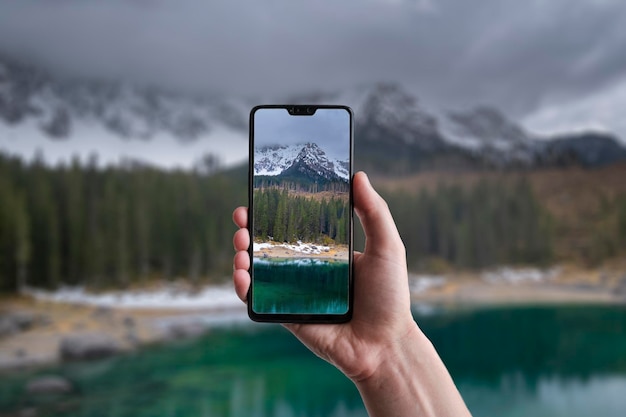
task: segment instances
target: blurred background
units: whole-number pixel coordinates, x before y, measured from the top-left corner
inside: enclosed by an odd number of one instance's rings
[[[350,105],[355,113],[355,168],[366,170],[389,204],[407,249],[414,317],[446,362],[471,411],[477,416],[621,416],[626,406],[626,152],[626,4],[620,1],[386,0],[292,2],[284,0],[179,1],[141,0],[86,1],[0,0],[0,373],[0,416],[189,416],[366,416],[355,387],[333,368],[312,355],[279,326],[252,324],[231,289],[233,208],[247,203],[248,113],[252,106],[265,103],[333,103]],[[357,225],[356,249],[365,241]]]

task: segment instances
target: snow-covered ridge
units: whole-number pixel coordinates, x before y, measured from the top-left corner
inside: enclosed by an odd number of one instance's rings
[[[245,100],[232,97],[204,96],[172,92],[154,87],[133,85],[117,80],[87,79],[71,78],[49,73],[42,69],[0,57],[0,151],[29,160],[38,152],[46,163],[53,165],[70,162],[74,157],[84,162],[96,154],[100,164],[107,165],[116,164],[126,160],[135,160],[167,169],[176,168],[191,169],[204,155],[213,154],[226,166],[243,162],[247,156],[247,114],[252,105]]]
[[[255,149],[254,175],[275,176],[280,174],[292,165],[294,161],[302,149],[302,144],[296,145],[281,145],[269,146]]]
[[[170,91],[156,86],[134,85],[119,79],[75,78],[53,73],[3,56],[0,50],[0,151],[29,160],[40,150],[45,162],[52,164],[67,163],[75,156],[84,162],[95,153],[102,165],[118,164],[125,160],[134,160],[164,168],[193,169],[200,158],[207,154],[215,155],[224,167],[244,162],[248,158],[247,123],[249,112],[254,105],[264,102],[341,104],[351,106],[355,115],[355,137],[359,145],[357,154],[373,144],[375,150],[397,147],[429,154],[460,152],[495,166],[547,166],[577,159],[585,165],[598,166],[626,159],[624,141],[605,132],[573,131],[565,127],[560,138],[530,134],[523,125],[511,120],[497,108],[483,106],[441,110],[420,101],[413,92],[396,83],[376,83],[351,87],[331,92],[312,92],[290,97],[251,97]],[[336,161],[327,156],[309,154],[312,166],[309,172],[330,173],[344,179],[349,177],[348,161]],[[265,166],[254,165],[260,175],[280,175],[302,149],[276,149],[284,154],[276,160],[267,160]]]
[[[349,176],[349,162],[329,158],[324,150],[319,145],[309,142],[304,144],[267,146],[255,149],[255,154],[254,171],[255,175],[270,176],[277,176],[282,174],[287,170],[297,164],[301,163],[313,170],[319,175],[326,178],[330,175],[335,175],[342,179],[347,180]]]

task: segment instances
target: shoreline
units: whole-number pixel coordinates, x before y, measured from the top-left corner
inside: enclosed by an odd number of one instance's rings
[[[268,242],[253,242],[253,256],[256,258],[308,258],[325,259],[348,260],[349,256],[349,249],[348,245],[320,245],[312,243],[303,243],[299,241],[295,244]]]
[[[229,326],[255,326],[248,318],[245,305],[236,297],[230,285],[209,286],[194,292],[187,288],[160,285],[149,289],[94,293],[78,289],[59,291],[51,293],[33,291],[28,295],[2,297],[0,305],[0,325],[10,316],[25,323],[24,328],[7,333],[0,333],[0,372],[18,371],[62,362],[60,346],[65,337],[100,334],[117,347],[114,354],[123,354],[146,346],[201,336],[218,327]],[[570,266],[562,266],[544,270],[533,268],[503,268],[480,272],[462,272],[437,275],[409,275],[412,307],[418,312],[431,309],[482,308],[505,306],[546,305],[626,305],[626,272],[622,269],[589,271]]]
[[[546,305],[582,304],[609,304],[626,305],[626,273],[622,269],[590,271],[569,265],[546,269],[526,268],[510,268],[504,267],[477,273],[460,273],[445,275],[422,276],[410,274],[411,296],[412,303],[436,304],[447,306],[458,305],[471,306]]]

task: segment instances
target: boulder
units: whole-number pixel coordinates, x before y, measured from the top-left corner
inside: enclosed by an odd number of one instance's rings
[[[85,360],[98,359],[112,356],[120,352],[120,347],[116,340],[107,334],[101,333],[78,333],[63,337],[60,342],[59,347],[59,355],[64,360]]]
[[[129,328],[133,328],[136,326],[136,322],[134,318],[130,316],[125,316],[123,319],[123,323],[125,327]]]
[[[15,323],[22,331],[27,330],[31,328],[41,320],[40,315],[29,311],[19,311],[11,314],[10,316]]]
[[[167,328],[167,338],[171,340],[181,339],[194,338],[201,336],[208,331],[207,326],[199,322],[195,321],[186,322],[184,321],[171,323]]]
[[[101,320],[111,320],[113,313],[113,312],[112,308],[104,306],[99,306],[92,312],[91,316],[96,319]]]
[[[30,394],[66,394],[73,391],[73,386],[69,381],[59,376],[41,376],[29,382],[26,387],[26,392]]]
[[[28,311],[18,311],[0,315],[0,337],[5,336],[9,336],[13,334],[28,330],[38,325],[43,323],[46,319],[49,320],[49,317],[38,314]]]
[[[10,336],[14,334],[19,332],[20,330],[19,326],[12,320],[10,316],[0,316],[0,337]]]

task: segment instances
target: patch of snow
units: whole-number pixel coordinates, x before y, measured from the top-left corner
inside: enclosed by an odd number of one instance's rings
[[[525,283],[539,283],[551,280],[560,272],[559,268],[542,269],[534,268],[519,268],[503,267],[494,270],[486,271],[481,276],[484,281],[493,284],[505,283],[515,285]]]
[[[486,147],[492,148],[499,151],[509,151],[516,147],[527,143],[529,138],[525,131],[518,125],[507,119],[495,109],[479,107],[470,110],[457,112],[439,109],[435,110],[433,114],[436,118],[439,131],[444,139],[452,144],[476,151]]]
[[[443,286],[447,281],[444,276],[434,275],[409,275],[409,285],[411,293],[415,294],[424,292],[431,288],[435,288]]]
[[[242,304],[231,285],[222,286],[208,286],[194,293],[178,290],[172,287],[166,287],[156,290],[139,290],[117,291],[102,293],[90,293],[82,287],[63,287],[55,291],[49,291],[32,288],[25,289],[25,294],[31,296],[37,300],[61,303],[134,309],[227,309],[241,306]]]
[[[254,171],[255,175],[274,176],[278,175],[291,166],[302,149],[303,144],[289,146],[285,145],[279,146],[264,147],[259,149],[255,149],[255,156]]]
[[[258,252],[263,249],[272,248],[282,248],[291,250],[299,253],[308,254],[320,254],[323,252],[327,252],[330,250],[330,246],[316,245],[307,243],[303,243],[299,241],[295,244],[274,244],[263,242],[265,243],[253,243],[253,252]]]
[[[419,303],[412,303],[411,308],[412,311],[415,316],[419,316],[423,317],[428,316],[432,316],[442,312],[442,308],[440,307],[425,303],[417,302]]]
[[[322,252],[326,252],[330,250],[330,246],[326,246],[316,245],[303,243],[294,245],[286,244],[280,245],[283,247],[292,250],[296,252],[307,254],[321,254]]]
[[[267,242],[261,243],[255,243],[257,242],[253,243],[253,252],[257,252],[262,250],[263,249],[271,248],[272,247],[277,245],[273,245],[270,243],[265,243]]]

